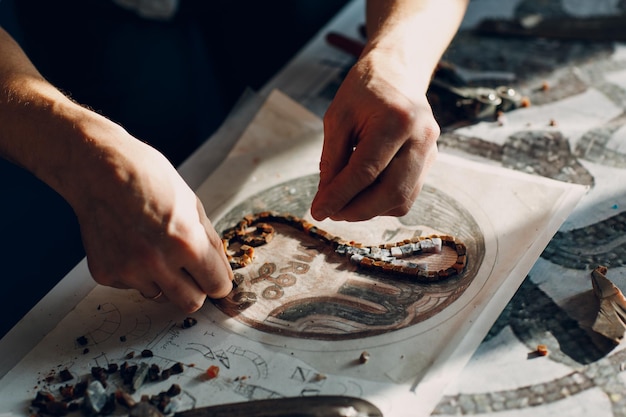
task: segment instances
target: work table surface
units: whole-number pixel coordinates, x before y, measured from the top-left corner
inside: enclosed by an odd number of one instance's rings
[[[450,386],[432,414],[437,415],[511,415],[626,416],[626,355],[621,348],[591,330],[598,306],[591,289],[590,272],[600,264],[608,267],[607,277],[621,288],[626,288],[626,248],[624,242],[626,195],[626,44],[615,42],[478,35],[472,30],[486,17],[516,18],[537,13],[551,17],[625,13],[616,2],[533,1],[473,0],[461,30],[443,58],[475,75],[488,72],[514,75],[506,83],[528,98],[531,106],[506,113],[499,119],[444,125],[438,148],[443,152],[494,165],[589,187],[589,191],[549,244],[458,379]],[[277,88],[321,118],[354,57],[329,45],[324,38],[331,30],[360,40],[359,26],[363,23],[362,1],[351,2],[298,56],[245,105],[215,139],[208,141],[178,169],[192,187],[198,187],[230,149],[241,124],[252,115],[258,101]],[[84,260],[0,343],[0,369],[2,376],[95,285],[76,279],[87,270]],[[532,355],[539,343],[547,346],[548,356]],[[486,78],[487,87],[495,87],[496,80]],[[12,350],[18,340],[24,352]]]

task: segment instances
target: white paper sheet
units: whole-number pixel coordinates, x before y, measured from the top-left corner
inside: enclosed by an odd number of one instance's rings
[[[430,173],[424,190],[412,212],[400,219],[380,218],[369,222],[352,224],[325,222],[321,227],[333,233],[358,240],[396,241],[397,236],[434,232],[456,235],[468,245],[468,266],[463,276],[431,285],[386,278],[374,278],[350,265],[332,268],[324,264],[327,255],[310,255],[311,274],[298,276],[298,284],[284,289],[284,300],[306,310],[311,294],[300,290],[306,279],[323,279],[324,285],[311,285],[308,290],[334,301],[340,289],[358,281],[371,291],[378,285],[393,296],[381,299],[389,309],[397,305],[400,292],[416,298],[403,301],[407,307],[398,309],[391,325],[383,320],[386,314],[373,314],[373,322],[358,322],[358,315],[347,321],[331,306],[319,326],[302,325],[302,319],[294,321],[299,327],[288,332],[289,322],[270,315],[231,316],[210,302],[194,316],[199,324],[187,330],[180,327],[185,316],[170,306],[148,302],[136,293],[97,286],[72,312],[0,382],[0,414],[26,415],[30,401],[40,389],[56,390],[62,383],[54,376],[46,383],[45,378],[67,368],[75,376],[87,375],[91,367],[124,362],[128,353],[150,349],[155,355],[149,359],[137,355],[129,362],[157,363],[162,369],[178,361],[186,364],[186,371],[163,382],[146,384],[136,395],[158,393],[176,381],[183,389],[181,408],[256,399],[288,396],[333,394],[363,397],[378,406],[386,416],[426,416],[432,411],[447,384],[456,378],[547,243],[585,192],[586,188],[470,162],[442,154]],[[312,221],[306,210],[313,195],[322,139],[320,120],[277,91],[271,95],[226,160],[197,191],[217,229],[229,226],[249,210],[267,209],[293,212]],[[203,374],[210,365],[220,366],[219,378],[207,379]],[[279,249],[287,257],[299,241],[296,237]],[[361,365],[359,358],[362,352],[368,351],[370,360]],[[254,263],[246,272],[249,280],[258,266]],[[81,336],[88,338],[86,347],[75,340]],[[314,272],[323,270],[327,275],[317,278]],[[270,303],[259,295],[257,304]],[[333,313],[341,318],[330,324]],[[333,304],[315,301],[319,307]]]

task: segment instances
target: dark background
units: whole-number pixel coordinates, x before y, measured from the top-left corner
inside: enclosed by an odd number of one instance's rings
[[[181,7],[175,18],[167,22],[142,19],[133,12],[119,8],[110,0],[2,0],[0,4],[0,25],[15,37],[44,77],[79,102],[121,124],[132,134],[161,150],[176,166],[213,133],[246,88],[257,90],[288,62],[312,36],[345,5],[346,0],[307,1],[283,0],[270,2],[181,0]],[[54,191],[25,171],[0,159],[0,281],[0,336],[4,334],[44,295],[84,257],[79,228],[72,210]]]

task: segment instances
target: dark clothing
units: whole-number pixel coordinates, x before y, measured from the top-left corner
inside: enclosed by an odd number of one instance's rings
[[[177,166],[214,132],[245,88],[259,89],[273,75],[345,4],[346,0],[305,1],[285,0],[267,2],[221,0],[181,0],[177,14],[169,21],[146,20],[108,0],[3,0],[0,4],[0,24],[16,37],[35,65],[46,78],[77,101],[119,123],[136,137],[149,143],[162,152]],[[71,208],[57,194],[24,170],[0,159],[0,271],[3,289],[0,294],[0,337],[84,257],[79,228]]]

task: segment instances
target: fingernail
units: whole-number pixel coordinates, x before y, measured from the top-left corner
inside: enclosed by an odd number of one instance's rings
[[[311,216],[312,214],[313,218],[319,221],[323,220],[329,217],[331,214],[328,210],[324,209],[319,209],[315,210],[311,210]]]

